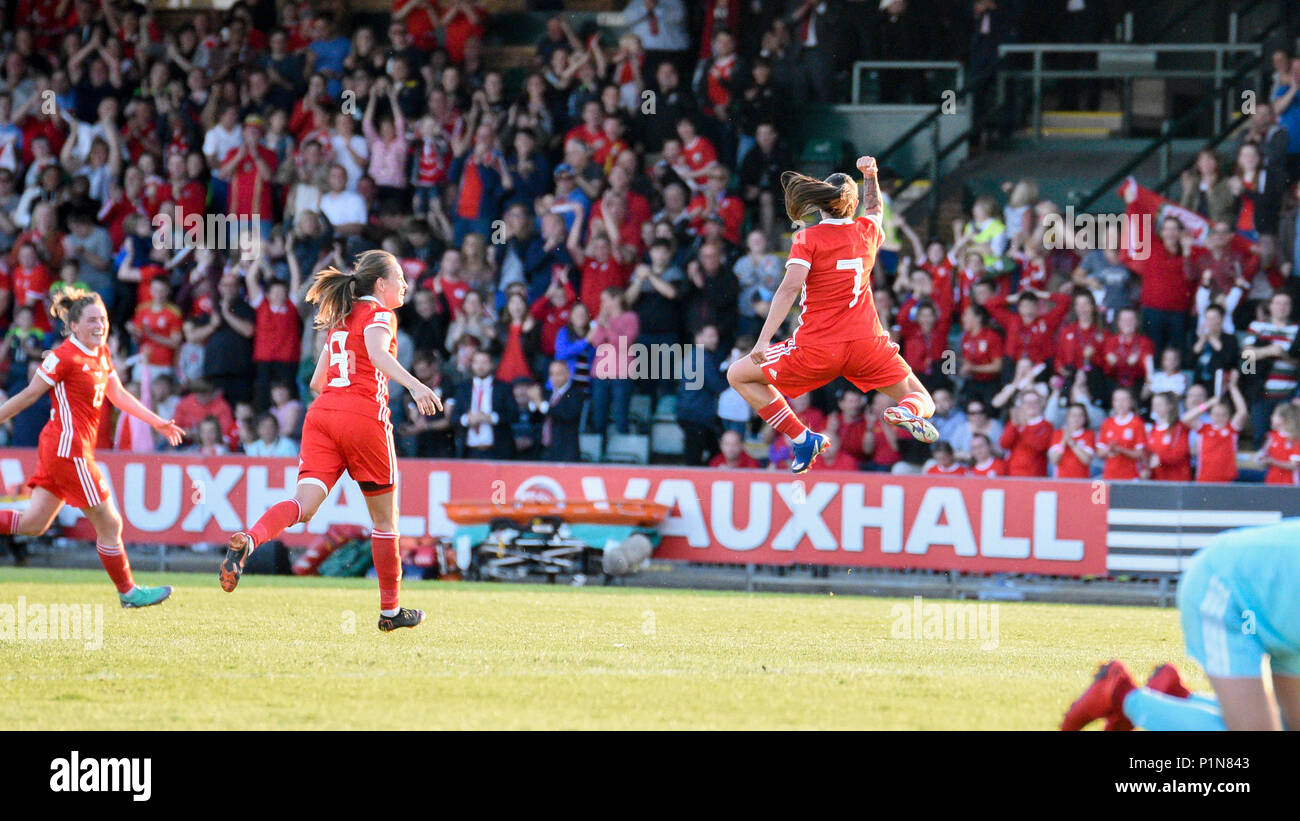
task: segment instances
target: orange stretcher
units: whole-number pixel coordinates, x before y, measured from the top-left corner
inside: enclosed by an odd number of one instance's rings
[[[635,499],[612,499],[596,502],[583,500],[550,502],[526,501],[513,501],[502,503],[486,501],[451,502],[444,505],[447,518],[460,525],[487,524],[500,519],[529,520],[540,517],[554,517],[570,524],[603,524],[633,526],[656,526],[664,521],[671,509],[666,505]]]

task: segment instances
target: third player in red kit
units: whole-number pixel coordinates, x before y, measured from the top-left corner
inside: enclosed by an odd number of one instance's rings
[[[934,403],[882,326],[872,296],[871,275],[883,236],[881,221],[882,207],[874,158],[862,157],[856,163],[864,178],[864,216],[853,219],[859,203],[857,186],[849,176],[838,172],[821,181],[791,171],[783,174],[787,213],[795,222],[816,211],[822,219],[815,225],[797,230],[786,265],[786,274],[772,299],[767,319],[750,356],[735,361],[728,370],[728,380],[769,425],[793,440],[792,472],[803,473],[826,446],[826,436],[809,430],[790,408],[785,397],[797,397],[843,376],[864,392],[879,390],[898,404],[884,411],[884,420],[903,428],[923,443],[936,441],[939,433],[927,419],[934,413]],[[770,341],[802,294],[802,314],[791,338],[771,346]]]
[[[353,274],[329,268],[320,271],[305,298],[317,306],[316,328],[329,332],[309,386],[320,396],[311,404],[304,419],[296,496],[273,505],[247,532],[232,534],[220,574],[221,587],[230,593],[237,584],[248,556],[254,549],[295,524],[309,521],[345,470],[360,485],[372,518],[372,552],[379,581],[381,614],[378,625],[381,630],[416,626],[423,618],[423,611],[399,607],[401,569],[396,498],[397,466],[389,408],[389,380],[407,388],[420,412],[429,416],[443,408],[433,390],[406,371],[397,361],[397,328],[395,310],[403,305],[407,286],[403,270],[395,256],[383,251],[367,251],[358,256]]]

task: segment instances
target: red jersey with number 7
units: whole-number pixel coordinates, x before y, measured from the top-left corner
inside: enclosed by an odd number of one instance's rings
[[[381,327],[390,331],[388,352],[395,357],[397,353],[397,324],[395,312],[384,307],[373,296],[363,296],[354,305],[347,318],[330,330],[324,355],[328,357],[325,388],[312,404],[311,411],[340,411],[358,414],[388,422],[390,416],[388,377],[371,362],[364,339],[366,328]]]
[[[887,337],[875,308],[871,285],[871,276],[877,252],[883,240],[879,216],[873,215],[852,219],[823,219],[820,223],[797,231],[786,264],[802,263],[810,267],[802,294],[802,313],[793,338],[803,343],[843,342]]]
[[[42,452],[65,458],[92,458],[98,438],[106,389],[115,368],[106,344],[92,350],[87,348],[70,336],[45,356],[37,372],[38,376],[53,388],[50,421],[41,432],[39,447]]]

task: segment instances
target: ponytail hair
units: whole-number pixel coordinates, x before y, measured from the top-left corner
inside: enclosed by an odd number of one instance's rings
[[[62,288],[53,299],[50,309],[50,315],[62,323],[64,336],[71,335],[71,326],[79,321],[84,310],[92,305],[97,305],[107,312],[101,297],[97,293],[74,287]]]
[[[359,298],[373,294],[376,282],[389,276],[397,262],[396,257],[386,251],[370,250],[362,253],[355,258],[353,273],[346,273],[331,266],[319,271],[306,296],[307,301],[318,306],[314,325],[315,329],[330,329],[344,321]]]
[[[858,188],[852,178],[842,173],[834,173],[823,181],[792,171],[785,171],[781,177],[781,184],[785,194],[786,212],[792,221],[799,222],[806,215],[817,210],[825,211],[836,218],[849,218],[856,211],[858,203]]]

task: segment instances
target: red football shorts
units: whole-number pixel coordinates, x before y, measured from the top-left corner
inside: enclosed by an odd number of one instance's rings
[[[764,352],[765,361],[761,368],[771,384],[787,397],[796,397],[827,384],[842,376],[864,392],[900,383],[912,373],[910,367],[899,353],[899,347],[885,336],[851,341],[822,343],[792,339],[767,347]]]
[[[92,508],[111,498],[108,486],[93,458],[89,457],[58,457],[53,447],[47,450],[41,447],[37,471],[30,481],[31,486],[43,488],[73,507],[80,509]]]
[[[345,469],[354,481],[392,486],[397,480],[396,454],[391,424],[365,415],[345,412],[313,412],[309,410],[304,421],[301,441],[298,483],[308,482],[320,485],[328,494]]]

